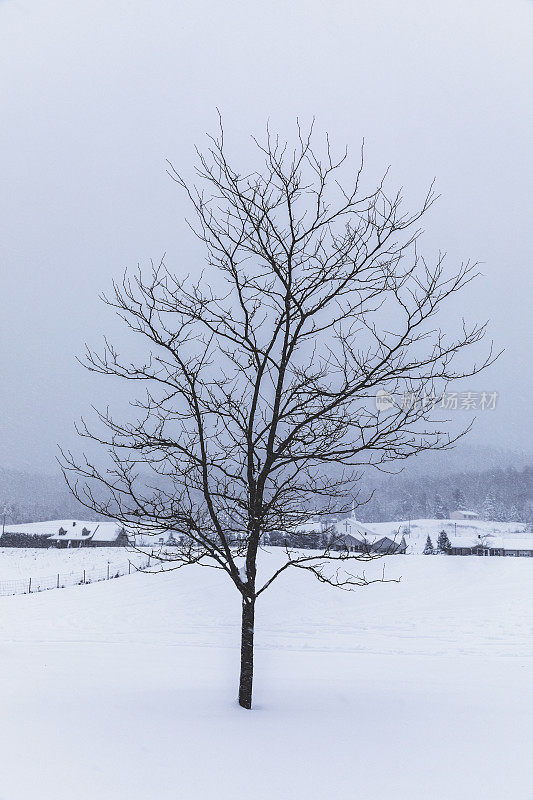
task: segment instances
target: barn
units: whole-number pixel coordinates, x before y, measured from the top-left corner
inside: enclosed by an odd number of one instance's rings
[[[112,521],[52,520],[42,522],[26,523],[5,527],[0,538],[0,546],[7,547],[103,547],[124,546],[128,544],[128,538],[122,527]]]
[[[51,546],[71,548],[82,547],[106,547],[127,546],[128,538],[123,528],[113,522],[85,522],[76,520],[69,523],[63,523],[48,540]]]

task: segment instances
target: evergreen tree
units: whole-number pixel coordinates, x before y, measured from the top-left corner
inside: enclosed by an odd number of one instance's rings
[[[436,519],[447,519],[449,515],[448,510],[444,504],[442,499],[438,493],[435,497],[434,512]]]
[[[455,487],[453,494],[453,500],[455,504],[457,510],[462,509],[464,511],[466,504],[465,496],[463,490],[459,487]]]
[[[425,546],[423,552],[423,554],[427,555],[430,554],[434,554],[434,548],[430,537],[428,534]]]
[[[512,522],[521,522],[521,514],[516,505],[512,504],[509,509],[507,516],[507,521]]]
[[[509,521],[510,509],[503,501],[498,500],[495,505],[495,511],[493,519],[500,522],[505,522]]]
[[[420,495],[418,499],[418,507],[420,516],[424,519],[428,518],[430,513],[427,495],[424,490]]]
[[[403,496],[395,509],[394,518],[405,520],[412,518],[413,508],[413,502],[409,496]]]
[[[486,497],[483,503],[482,510],[482,516],[484,520],[495,520],[496,516],[496,511],[497,501],[492,491]]]
[[[412,501],[410,497],[403,497],[400,504],[401,516],[405,519],[410,519],[412,515],[413,505]]]
[[[438,538],[437,547],[437,553],[449,554],[452,546],[446,531],[442,530],[439,534]]]

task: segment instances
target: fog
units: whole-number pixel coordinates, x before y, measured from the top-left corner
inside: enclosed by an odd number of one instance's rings
[[[391,186],[404,185],[407,201],[415,205],[434,176],[441,198],[426,219],[423,251],[429,256],[446,249],[451,267],[463,257],[481,260],[484,277],[468,287],[449,315],[491,320],[490,333],[505,354],[490,370],[469,382],[469,390],[499,392],[497,409],[480,413],[471,441],[512,449],[531,450],[531,258],[533,102],[533,4],[524,0],[404,0],[256,2],[194,2],[67,0],[7,1],[0,3],[0,345],[0,466],[53,472],[57,443],[76,447],[73,422],[92,405],[125,400],[125,389],[86,373],[76,361],[85,341],[97,347],[104,332],[120,339],[120,329],[97,297],[123,269],[166,255],[167,265],[181,274],[202,269],[202,257],[184,221],[186,201],[165,171],[165,158],[190,173],[195,145],[204,146],[206,131],[215,131],[220,107],[233,158],[249,157],[249,133],[261,134],[268,119],[273,130],[292,137],[296,115],[308,122],[315,116],[318,131],[328,130],[333,141],[356,152],[365,137],[368,173],[377,178],[390,163]]]

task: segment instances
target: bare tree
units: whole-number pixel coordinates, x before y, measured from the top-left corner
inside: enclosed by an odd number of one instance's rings
[[[346,152],[335,158],[327,136],[317,156],[312,127],[304,134],[299,126],[294,149],[267,132],[264,143],[256,140],[261,169],[242,174],[228,161],[222,128],[203,154],[198,152],[197,185],[191,185],[169,164],[169,174],[186,193],[194,212],[193,231],[206,248],[207,274],[182,280],[162,263],[125,275],[104,300],[147,345],[145,357],[129,362],[107,339],[101,355],[88,348],[84,362],[91,371],[143,383],[145,396],[134,401],[132,420],[118,422],[108,410],[98,413],[103,433],[91,431],[83,421],[78,432],[107,448],[111,462],[104,470],[92,460],[63,453],[62,464],[67,482],[80,501],[94,511],[156,535],[169,530],[179,544],[158,554],[173,567],[199,563],[225,571],[242,597],[242,629],[239,704],[251,708],[255,600],[289,567],[307,570],[326,583],[349,590],[370,580],[351,571],[352,563],[376,558],[375,552],[352,552],[333,527],[320,551],[302,551],[291,545],[291,533],[318,512],[327,517],[350,509],[362,467],[381,468],[426,450],[449,447],[466,431],[448,435],[446,420],[436,421],[432,402],[401,403],[402,396],[437,397],[449,380],[476,373],[492,360],[492,350],[480,364],[466,365],[460,355],[483,338],[486,326],[460,324],[456,335],[449,337],[434,322],[441,305],[476,276],[476,264],[465,263],[448,275],[441,255],[432,266],[418,255],[419,221],[435,200],[432,187],[417,213],[403,211],[401,193],[387,194],[384,179],[370,192],[362,191],[363,159],[350,171]],[[258,551],[280,535],[284,543],[282,560],[261,582],[257,577]]]

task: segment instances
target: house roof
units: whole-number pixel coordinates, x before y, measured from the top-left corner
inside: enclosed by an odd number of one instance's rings
[[[108,521],[97,522],[93,521],[71,520],[52,520],[41,522],[29,523],[4,527],[6,533],[18,533],[48,537],[51,541],[64,540],[76,541],[93,539],[97,541],[114,542],[122,529],[116,522]],[[59,532],[61,528],[66,531],[65,535],[59,536]],[[90,531],[88,535],[83,535],[83,529]]]
[[[383,534],[379,535],[367,528],[360,522],[354,518],[350,517],[337,523],[336,527],[336,531],[338,535],[350,536],[360,542],[369,542],[374,543],[383,538]]]
[[[453,535],[448,534],[452,547],[458,547],[471,548],[481,546],[488,548],[511,550],[533,550],[533,534],[526,536],[516,536],[512,535],[504,536],[488,534],[479,538],[477,536]]]
[[[121,527],[112,522],[84,522],[76,521],[76,525],[62,526],[50,537],[50,541],[67,540],[73,541],[90,540],[108,542],[112,542],[117,539],[121,531]],[[59,534],[60,529],[65,530],[66,534]]]
[[[377,533],[371,530],[353,517],[341,521],[337,524],[336,529],[339,536],[343,535],[348,536],[360,542],[375,545],[383,541],[388,541],[392,543],[400,545],[402,540],[402,535],[398,532],[393,532],[385,534],[383,532]]]

